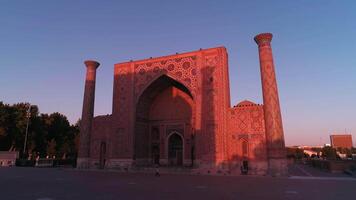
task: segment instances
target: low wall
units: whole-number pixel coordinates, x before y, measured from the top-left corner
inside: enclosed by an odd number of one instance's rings
[[[308,163],[309,164],[314,167],[320,169],[329,171],[333,173],[342,172],[345,170],[347,170],[353,167],[356,167],[356,160],[309,160]]]

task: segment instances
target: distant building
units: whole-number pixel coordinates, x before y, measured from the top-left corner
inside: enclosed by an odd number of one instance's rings
[[[299,149],[303,150],[303,153],[308,155],[309,157],[316,156],[320,156],[321,152],[320,152],[323,147],[324,146],[309,146],[303,145],[305,146],[298,146],[288,147],[286,148],[295,149]]]
[[[0,167],[3,166],[14,166],[17,158],[19,157],[19,152],[15,151],[10,152],[8,151],[0,151]]]
[[[330,135],[331,146],[334,148],[340,148],[338,147],[352,149],[352,135],[350,134],[341,134],[339,135]]]

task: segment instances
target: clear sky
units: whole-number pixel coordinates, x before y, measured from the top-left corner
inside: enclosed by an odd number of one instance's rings
[[[295,1],[207,1],[182,1],[153,1],[92,1],[86,0],[50,1],[46,0],[28,1],[0,0],[0,100],[6,103],[27,102],[38,105],[42,113],[60,112],[68,116],[69,120],[73,123],[81,116],[85,69],[83,62],[86,59],[97,59],[101,64],[97,73],[95,115],[110,114],[112,105],[113,65],[118,62],[166,55],[223,45],[227,48],[229,55],[231,102],[232,106],[245,99],[262,104],[261,86],[257,46],[253,40],[254,35],[263,32],[272,32],[274,36],[272,43],[278,82],[287,145],[317,145],[329,142],[329,133],[352,132],[355,145],[356,133],[356,1],[299,0]]]

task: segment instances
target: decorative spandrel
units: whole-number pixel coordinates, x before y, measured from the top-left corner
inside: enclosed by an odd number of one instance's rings
[[[134,69],[134,88],[135,100],[142,92],[151,82],[155,80],[162,75],[166,75],[172,78],[186,86],[193,94],[197,86],[197,71],[196,56],[191,56],[187,57],[177,58],[158,61],[148,62],[140,64],[135,64]]]

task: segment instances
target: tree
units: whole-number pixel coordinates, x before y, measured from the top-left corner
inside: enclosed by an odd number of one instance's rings
[[[9,114],[9,105],[5,104],[2,103],[4,102],[0,102],[0,150],[5,151],[3,150],[8,150],[11,146],[11,139],[9,136],[8,128]]]
[[[51,157],[56,155],[56,142],[53,138],[52,140],[48,142],[47,155]]]
[[[2,150],[16,150],[20,151],[24,148],[23,147],[25,137],[25,133],[27,121],[26,113],[28,109],[28,104],[26,103],[19,103],[11,106],[6,104],[2,106],[1,121],[2,136],[4,137],[1,146]]]
[[[295,154],[296,159],[302,159],[304,156],[304,150],[302,149],[297,148]]]
[[[318,154],[315,156],[320,156],[321,150],[322,152],[322,148],[320,147],[313,147],[310,149]]]
[[[351,152],[352,154],[356,154],[356,148],[354,147],[352,147]]]
[[[287,147],[287,157],[297,159],[299,160],[303,158],[308,156],[309,155],[305,154],[303,149],[296,147]]]
[[[35,105],[31,105],[31,116],[29,119],[27,113],[29,107],[29,103],[19,103],[11,105],[0,102],[0,150],[4,151],[13,150],[21,152],[23,151],[27,121],[28,123],[29,121],[27,147],[28,153],[38,154],[43,157],[49,154],[59,156],[68,155],[75,158],[77,154],[77,149],[79,134],[79,120],[75,125],[71,125],[65,116],[59,113],[45,114],[39,114],[39,108]]]
[[[62,156],[65,152],[64,148],[63,150],[63,145],[67,142],[70,137],[70,124],[66,117],[63,115],[59,113],[53,113],[49,116],[51,123],[48,129],[48,139],[49,141],[54,139],[56,143],[55,149],[56,151],[56,156]]]
[[[47,152],[47,146],[48,140],[47,142],[48,128],[48,115],[46,114],[40,114],[42,115],[36,117],[31,120],[31,132],[32,140],[31,140],[34,145],[34,147],[32,150],[32,152],[34,152],[42,157],[46,156]]]
[[[329,160],[335,160],[337,157],[336,150],[333,148],[329,146],[326,146],[322,148],[322,157]]]

